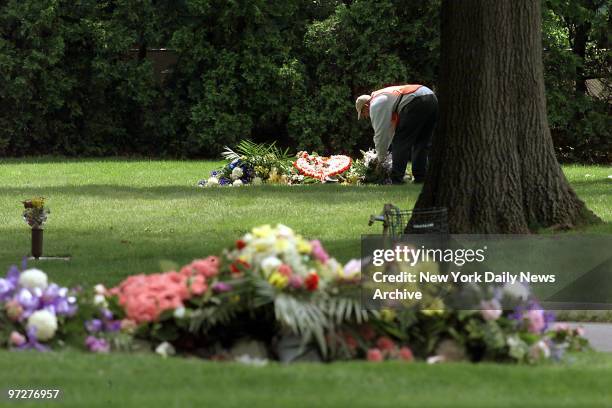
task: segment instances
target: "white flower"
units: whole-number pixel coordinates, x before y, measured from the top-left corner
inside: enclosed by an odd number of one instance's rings
[[[282,263],[282,261],[278,258],[274,256],[271,256],[264,258],[261,263],[261,266],[263,270],[266,274],[267,275],[278,269]]]
[[[529,292],[528,288],[524,285],[520,283],[506,283],[503,288],[503,293],[511,297],[516,298],[522,300],[527,300],[529,296]]]
[[[101,294],[96,294],[93,299],[93,301],[94,305],[98,306],[107,307],[108,305],[105,296]]]
[[[104,285],[100,284],[98,284],[94,286],[94,290],[96,294],[100,294],[103,295],[105,294],[107,290]]]
[[[36,328],[36,339],[41,341],[45,341],[50,339],[54,336],[58,326],[57,319],[54,314],[47,310],[40,310],[35,312],[28,318],[27,325],[28,329],[32,328]]]
[[[233,186],[237,186],[238,187],[243,185],[243,182],[239,179],[235,179],[237,180],[234,180],[232,184]]]
[[[358,259],[351,259],[344,267],[340,274],[342,279],[353,279],[359,276],[361,269],[361,261]]]
[[[171,343],[165,342],[163,342],[156,347],[155,352],[165,358],[166,357],[170,355],[174,355],[175,354],[175,350]]]
[[[550,349],[548,345],[545,341],[541,340],[531,346],[529,350],[529,357],[534,361],[536,361],[549,358],[551,354]]]
[[[244,173],[243,172],[242,168],[238,167],[235,167],[232,171],[231,175],[231,179],[234,180],[236,180],[242,177]]]
[[[219,185],[219,181],[217,177],[211,176],[208,180],[206,184],[207,187],[210,187]]]
[[[32,289],[39,288],[43,290],[48,286],[48,280],[47,276],[43,271],[36,269],[32,268],[22,272],[19,278],[19,284],[23,287],[28,289]]]
[[[282,224],[278,224],[276,227],[277,232],[277,236],[287,238],[291,238],[295,236],[294,232],[291,228],[287,226]]]
[[[184,306],[183,308],[182,306],[180,307],[175,309],[173,313],[174,317],[178,319],[182,319],[184,318],[186,314],[186,310]]]
[[[252,184],[255,185],[260,185],[264,182],[263,181],[260,177],[255,177],[254,179],[253,177]]]

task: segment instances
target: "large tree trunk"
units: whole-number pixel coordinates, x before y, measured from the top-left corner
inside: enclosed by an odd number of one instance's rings
[[[577,197],[567,181],[556,159],[547,121],[543,77],[540,0],[443,0],[441,19],[441,76],[439,90],[441,120],[433,143],[428,177],[414,208],[447,207],[451,233],[525,233],[539,228],[557,225],[570,227],[596,218]]]

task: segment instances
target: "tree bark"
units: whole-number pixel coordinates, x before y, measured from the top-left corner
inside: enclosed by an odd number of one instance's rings
[[[570,227],[596,218],[576,195],[567,181],[556,159],[547,121],[542,58],[540,1],[528,0],[443,0],[441,22],[440,123],[433,141],[428,176],[415,208],[444,207],[448,209],[450,233],[526,233],[542,227],[559,226]]]

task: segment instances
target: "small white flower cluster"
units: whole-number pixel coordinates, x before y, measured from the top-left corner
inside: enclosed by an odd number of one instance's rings
[[[377,154],[376,150],[372,149],[369,150],[365,152],[362,151],[364,164],[368,167],[370,167],[372,163],[376,158],[377,160]],[[387,153],[385,160],[383,163],[383,167],[387,170],[390,170],[392,166],[392,158],[391,154]]]

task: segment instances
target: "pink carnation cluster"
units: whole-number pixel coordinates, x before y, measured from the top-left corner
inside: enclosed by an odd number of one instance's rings
[[[110,294],[118,296],[119,303],[124,309],[128,318],[138,323],[155,321],[163,311],[176,309],[182,306],[184,301],[195,295],[200,295],[205,292],[208,286],[207,279],[218,275],[219,261],[217,257],[211,256],[205,259],[197,260],[182,268],[180,272],[173,271],[148,275],[141,274],[128,277],[118,286],[110,290]]]

